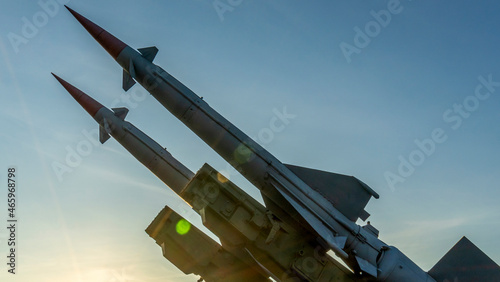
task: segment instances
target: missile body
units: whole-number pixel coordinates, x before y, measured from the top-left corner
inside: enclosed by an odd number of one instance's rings
[[[243,277],[250,281],[268,281],[260,267],[242,261],[199,230],[192,226],[189,236],[181,236],[170,230],[174,230],[181,217],[169,208],[165,208],[146,231],[154,238],[164,251],[164,256],[170,260],[181,270],[187,274],[193,273],[201,275],[208,281],[220,281],[214,278],[220,275],[226,276],[226,281],[242,281]],[[114,138],[138,160],[177,194],[182,195],[187,185],[194,177],[194,173],[177,160],[164,148],[129,122],[124,120],[128,110],[124,108],[115,108],[110,110],[83,92],[54,74],[53,75],[73,97],[99,124],[100,140],[103,143],[107,141],[110,135]],[[194,247],[204,249],[194,253],[188,251]],[[193,242],[196,246],[190,246]]]
[[[127,90],[137,81],[167,109],[187,126],[260,190],[269,209],[289,224],[302,227],[317,235],[324,245],[324,249],[331,249],[349,265],[354,271],[362,276],[369,276],[380,281],[434,281],[431,277],[395,248],[389,246],[377,238],[378,232],[371,232],[369,228],[359,226],[355,222],[358,217],[367,218],[360,213],[353,217],[348,217],[334,206],[330,200],[308,184],[272,155],[213,109],[192,91],[160,67],[152,62],[158,50],[156,47],[152,47],[135,50],[76,12],[68,8],[75,17],[123,68],[123,88]],[[361,186],[377,199],[377,194],[366,185]],[[398,271],[392,271],[401,260],[405,267]],[[403,276],[407,279],[400,280]]]
[[[110,134],[142,163],[175,191],[202,216],[203,222],[222,242],[221,246],[198,229],[190,226],[185,219],[168,207],[164,208],[145,231],[162,247],[163,255],[186,274],[192,273],[201,275],[206,281],[269,281],[269,275],[279,281],[279,277],[287,277],[294,273],[305,281],[331,281],[332,278],[341,276],[345,282],[354,281],[352,273],[334,260],[319,252],[315,238],[306,232],[273,220],[273,215],[268,213],[263,205],[259,203],[215,170],[206,164],[195,175],[185,167],[152,139],[124,119],[127,112],[125,108],[108,109],[81,91],[55,75],[54,76],[64,87],[100,125],[100,138],[103,143],[108,139]]]
[[[189,181],[195,174],[176,159],[164,148],[129,122],[124,120],[129,110],[125,108],[116,108],[112,111],[78,89],[57,76],[53,74],[62,85],[99,124],[99,137],[102,144],[109,139],[109,134],[113,137],[139,161],[150,170],[175,192],[179,194]]]

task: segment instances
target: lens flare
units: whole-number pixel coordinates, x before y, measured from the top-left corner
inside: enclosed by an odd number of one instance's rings
[[[191,227],[191,225],[188,221],[184,219],[181,219],[177,222],[176,227],[176,232],[181,235],[184,235],[188,233]]]

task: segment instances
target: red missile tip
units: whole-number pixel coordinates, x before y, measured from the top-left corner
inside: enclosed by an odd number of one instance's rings
[[[123,42],[99,26],[94,23],[73,10],[65,5],[68,10],[80,23],[105,49],[115,60],[121,52],[127,45]]]
[[[98,102],[80,90],[59,77],[53,73],[52,74],[61,84],[73,97],[93,118],[99,110],[104,106]]]

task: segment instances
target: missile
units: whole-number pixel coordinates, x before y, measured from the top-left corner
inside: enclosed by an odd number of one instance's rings
[[[83,92],[56,75],[51,73],[72,96],[96,121],[99,125],[99,138],[101,143],[106,142],[112,136],[139,161],[151,171],[178,195],[182,190],[193,177],[195,174],[176,159],[164,148],[129,122],[124,120],[128,112],[128,108],[114,108],[110,110]]]
[[[169,185],[181,184],[173,187],[177,192],[184,183],[172,179],[191,179],[181,190],[179,195],[195,208],[193,209],[203,215],[203,224],[213,231],[223,242],[221,246],[168,207],[164,208],[146,230],[161,248],[165,257],[186,274],[194,273],[202,276],[205,281],[220,281],[222,276],[224,281],[269,281],[268,276],[273,277],[275,281],[301,280],[308,281],[329,281],[341,279],[345,281],[358,281],[349,271],[333,259],[318,252],[317,245],[308,233],[272,219],[274,215],[268,213],[263,206],[208,165],[204,165],[195,176],[159,146],[144,146],[144,144],[157,144],[147,136],[124,121],[125,110],[120,108],[110,111],[99,103],[54,74],[57,79],[95,120],[101,125],[101,141],[106,141],[110,134],[147,166],[152,154],[166,162],[170,169],[149,169]],[[458,278],[473,281],[496,281],[500,279],[500,267],[473,244],[464,237],[428,272],[439,281]],[[415,277],[419,270],[412,267],[412,263],[394,250],[385,254],[387,256],[378,267],[390,269],[390,276],[379,276],[378,281],[426,281]],[[415,272],[415,276],[411,277],[401,270],[403,266]],[[135,133],[132,138],[125,138],[127,130]],[[398,261],[399,270],[392,268],[394,261]],[[264,217],[265,212],[269,218]]]
[[[272,214],[267,213],[266,208],[207,164],[202,167],[195,175],[185,167],[152,139],[124,119],[127,112],[125,108],[108,109],[92,98],[56,75],[52,74],[73,97],[99,124],[101,142],[105,142],[111,135],[160,179],[169,186],[197,212],[202,215],[203,223],[223,242],[222,246],[195,227],[169,207],[165,207],[145,231],[162,247],[164,256],[186,274],[194,273],[200,275],[207,281],[220,281],[219,277],[225,277],[225,281],[269,281],[268,276],[274,277],[276,281],[290,273],[299,272],[303,280],[327,281],[340,275],[347,281],[355,281],[351,273],[336,261],[321,254],[317,249],[318,243],[305,232],[275,221]]]
[[[317,235],[325,249],[331,249],[356,273],[363,277],[367,276],[382,281],[399,281],[403,278],[407,278],[411,281],[435,281],[395,247],[387,245],[378,238],[378,231],[371,225],[360,226],[356,224],[358,218],[364,220],[370,215],[363,209],[371,197],[379,198],[378,194],[362,182],[352,177],[306,168],[284,164],[222,116],[191,90],[153,62],[158,50],[155,46],[135,50],[75,11],[66,7],[83,26],[123,68],[123,88],[125,92],[137,82],[149,92],[168,110],[181,121],[261,191],[267,208],[288,224],[299,226]],[[404,262],[405,267],[398,274],[394,271],[399,261]]]
[[[253,261],[246,262],[237,257],[230,251],[226,250],[216,242],[196,228],[192,227],[188,236],[179,236],[183,234],[172,232],[181,219],[188,222],[167,206],[158,216],[146,231],[163,248],[165,257],[167,258],[186,274],[193,273],[201,275],[208,281],[219,281],[214,278],[222,274],[232,281],[241,281],[245,276],[250,281],[268,281],[265,271]],[[127,108],[114,108],[110,110],[80,90],[53,73],[52,74],[71,95],[99,124],[99,134],[101,143],[105,142],[112,136],[139,161],[175,192],[182,197],[189,182],[193,179],[195,174],[176,159],[165,149],[147,135],[130,123],[124,120],[128,112]],[[202,250],[198,250],[195,254],[188,251],[193,249],[193,242],[197,248],[204,246]],[[217,234],[224,239],[226,234]]]
[[[275,259],[276,252],[268,252],[270,245],[255,246],[260,243],[269,239],[263,235],[255,236],[262,230],[274,225],[265,215],[266,211],[264,207],[235,185],[231,183],[207,164],[201,168],[196,175],[176,159],[156,142],[125,119],[128,112],[127,108],[114,108],[110,110],[80,90],[56,75],[52,74],[71,95],[99,124],[99,140],[104,143],[112,136],[139,161],[190,205],[196,207],[194,211],[203,214],[203,223],[213,231],[224,243],[222,247],[194,226],[185,231],[179,231],[179,224],[187,221],[168,207],[162,210],[145,231],[162,247],[164,256],[186,274],[194,273],[200,275],[207,281],[221,281],[216,278],[224,276],[227,281],[268,281],[269,276],[276,276],[265,267],[271,265],[275,273],[283,274],[292,271],[290,267],[296,259],[294,253],[302,252],[310,254],[315,252],[316,245],[308,243],[303,233],[290,227],[280,226],[288,235],[280,237],[280,248],[288,251],[288,256],[281,255],[279,260]],[[333,261],[329,260],[319,264],[324,278],[348,272]],[[214,212],[224,210],[223,217],[228,215],[227,208],[228,203],[232,206],[243,206],[226,220],[219,220]],[[252,249],[253,254],[257,254],[263,263],[259,263],[245,250]],[[242,238],[254,242],[240,248]],[[217,199],[223,204],[223,208],[210,204]],[[246,226],[245,231],[235,230],[235,226]],[[252,214],[253,222],[248,222],[246,214]],[[208,198],[204,198],[209,190],[215,189],[217,193],[208,193]],[[231,203],[234,199],[234,195],[238,195],[238,201]]]
[[[72,14],[87,30],[113,57],[124,69],[124,89],[128,90],[133,84],[134,79],[146,88],[160,103],[185,124],[195,133],[263,192],[264,196],[269,197],[276,210],[281,206],[288,210],[297,209],[306,215],[308,221],[317,221],[318,228],[331,247],[339,251],[342,256],[347,257],[344,251],[340,250],[346,238],[340,236],[336,241],[332,232],[327,229],[338,230],[345,229],[336,220],[327,220],[332,213],[352,230],[356,228],[344,215],[340,213],[323,197],[316,191],[311,189],[277,159],[210,107],[207,103],[160,67],[152,63],[157,51],[156,47],[143,48],[136,51],[89,20],[67,7]],[[290,202],[294,203],[293,208],[285,205]],[[279,212],[284,218],[288,212]],[[333,227],[327,228],[330,223]]]

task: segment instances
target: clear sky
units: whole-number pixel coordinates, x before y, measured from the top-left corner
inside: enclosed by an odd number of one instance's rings
[[[138,84],[126,93],[121,88],[121,68],[59,3],[66,3],[134,48],[157,46],[160,51],[154,61],[202,97],[216,110],[255,139],[283,162],[356,176],[380,194],[380,200],[372,199],[367,207],[371,223],[380,230],[380,239],[396,246],[425,270],[430,269],[464,234],[495,261],[500,263],[500,162],[500,68],[498,64],[500,45],[499,4],[495,1],[305,1],[195,0],[173,1],[42,1],[1,1],[0,12],[0,91],[2,99],[0,106],[0,226],[7,226],[7,170],[11,165],[17,168],[17,275],[10,275],[6,264],[8,229],[0,227],[0,281],[197,281],[195,276],[185,276],[161,256],[161,248],[143,231],[167,203],[199,225],[199,221],[166,186],[137,161],[113,139],[102,145],[94,145],[88,138],[98,126],[49,73],[54,72],[107,106],[127,106],[130,110],[128,120],[165,147],[191,170],[196,171],[206,162],[219,170],[228,171],[228,164],[166,110]],[[272,138],[263,133],[276,112],[285,110],[296,116],[281,132],[273,132]],[[257,198],[259,192],[239,175],[229,172],[229,178]]]

